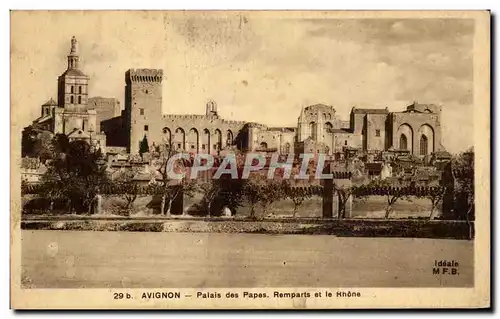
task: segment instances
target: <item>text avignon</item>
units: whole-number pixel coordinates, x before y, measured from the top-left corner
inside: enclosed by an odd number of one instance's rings
[[[144,299],[180,299],[180,297],[181,297],[179,292],[143,292],[141,298]]]

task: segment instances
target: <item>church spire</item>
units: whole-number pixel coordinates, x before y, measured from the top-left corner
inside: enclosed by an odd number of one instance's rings
[[[77,44],[78,44],[75,36],[73,36],[71,40],[71,48],[70,53],[68,56],[68,69],[78,69],[78,64],[79,60]]]

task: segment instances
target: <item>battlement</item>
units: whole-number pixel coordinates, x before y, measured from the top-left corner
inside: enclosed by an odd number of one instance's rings
[[[213,116],[202,115],[192,114],[163,114],[163,119],[179,120],[184,119],[209,119],[211,120],[216,119],[219,117]]]
[[[249,122],[245,123],[247,126],[247,128],[257,128],[262,130],[263,129],[267,130],[268,129],[267,125],[262,124],[253,122]]]
[[[172,120],[185,120],[189,119],[198,120],[206,119],[211,120],[219,120],[221,124],[238,125],[242,125],[246,123],[245,121],[227,120],[221,119],[217,116],[202,115],[194,114],[163,114],[163,119]]]
[[[235,125],[243,125],[247,123],[246,121],[230,120],[222,120],[222,123],[226,124]]]
[[[132,83],[152,82],[161,83],[163,78],[163,69],[128,69],[125,74],[125,79],[126,83]]]

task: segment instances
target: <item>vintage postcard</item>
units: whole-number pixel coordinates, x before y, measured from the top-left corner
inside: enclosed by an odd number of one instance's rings
[[[223,309],[490,308],[490,13],[486,11],[328,11],[11,11],[11,308],[21,309]]]

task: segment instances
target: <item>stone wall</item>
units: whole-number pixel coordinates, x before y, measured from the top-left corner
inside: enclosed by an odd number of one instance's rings
[[[382,151],[388,149],[390,145],[386,145],[386,136],[389,132],[386,132],[386,126],[387,114],[366,114],[366,122],[367,122],[365,135],[366,141],[366,149],[370,151]]]
[[[88,99],[88,109],[96,109],[96,121],[97,129],[101,132],[101,122],[121,115],[121,106],[119,101],[115,98],[96,97],[92,97]]]

